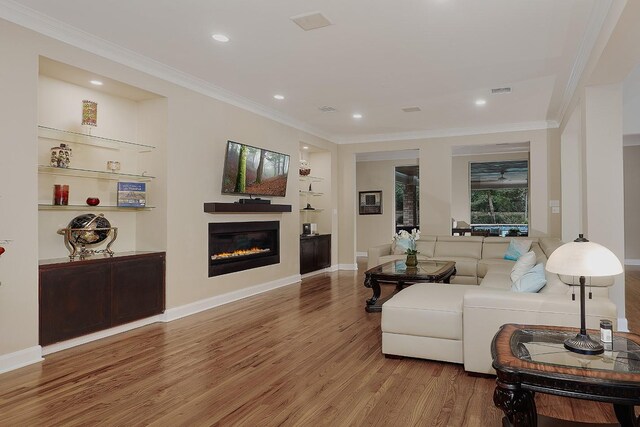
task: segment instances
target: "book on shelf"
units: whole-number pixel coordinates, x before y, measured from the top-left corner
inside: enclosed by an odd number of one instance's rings
[[[146,207],[146,183],[136,182],[118,182],[117,193],[117,207]]]

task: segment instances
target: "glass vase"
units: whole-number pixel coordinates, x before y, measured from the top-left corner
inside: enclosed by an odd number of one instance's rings
[[[406,263],[405,261],[407,267],[416,267],[418,263],[417,258],[417,254],[407,254],[406,261]]]

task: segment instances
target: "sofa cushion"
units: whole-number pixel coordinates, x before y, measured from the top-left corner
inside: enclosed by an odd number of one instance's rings
[[[511,289],[516,292],[523,292],[536,293],[546,285],[547,281],[545,276],[545,272],[543,264],[536,264],[535,266],[514,282]]]
[[[416,243],[416,248],[420,254],[430,258],[434,256],[434,253],[436,241],[436,236],[422,236]]]
[[[511,272],[511,281],[514,282],[516,281],[532,268],[536,265],[536,256],[534,252],[530,251],[520,257],[513,266]]]
[[[480,283],[480,287],[487,288],[498,289],[508,291],[511,289],[512,282],[510,277],[511,273],[511,266],[514,262],[511,262],[511,265],[505,264],[496,264],[491,267],[486,274]]]
[[[422,283],[405,288],[383,304],[382,311],[381,326],[382,332],[458,340],[462,340],[462,309],[464,294],[470,287],[462,285],[453,285]]]
[[[470,258],[457,256],[455,257],[436,257],[431,260],[438,261],[452,261],[456,263],[456,276],[462,276],[477,277],[477,266],[478,260],[474,258]]]
[[[550,256],[553,251],[564,244],[561,240],[557,238],[541,237],[539,240],[539,244],[547,258]]]
[[[519,258],[530,250],[532,242],[531,240],[519,239],[521,240],[511,239],[503,258],[507,260],[517,261]]]
[[[513,261],[502,259],[484,259],[484,258],[478,261],[478,277],[485,277],[490,269],[492,269],[498,266],[503,266],[510,272],[515,262]]]
[[[434,257],[442,258],[453,257],[460,257],[480,259],[482,255],[482,245],[483,237],[479,236],[439,236],[436,243],[435,248]]]

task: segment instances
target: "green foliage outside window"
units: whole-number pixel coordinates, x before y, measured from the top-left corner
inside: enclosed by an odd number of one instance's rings
[[[511,189],[499,189],[471,190],[471,224],[528,224],[527,205],[527,201],[528,193],[526,188],[515,188]]]

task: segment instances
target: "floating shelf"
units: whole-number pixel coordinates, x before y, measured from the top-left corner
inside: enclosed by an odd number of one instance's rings
[[[300,195],[301,195],[320,196],[324,194],[324,193],[319,192],[307,191],[299,190]]]
[[[300,211],[303,212],[321,212],[325,209],[319,209],[315,208],[313,209],[309,209],[301,208]]]
[[[209,202],[211,203],[204,203],[204,212],[209,213],[258,213],[281,212],[292,212],[292,205],[270,204],[261,204],[257,203],[253,204],[229,203]]]
[[[324,180],[324,178],[307,175],[308,176],[299,176],[299,180],[303,182],[320,182]]]
[[[118,173],[85,169],[52,167],[44,165],[39,165],[38,168],[39,173],[47,174],[82,177],[95,178],[99,179],[114,180],[126,179],[143,182],[146,181],[150,181],[156,177],[145,175]]]
[[[38,210],[50,210],[73,211],[84,211],[82,210],[95,211],[148,211],[155,208],[153,206],[137,207],[122,207],[110,205],[89,206],[87,205],[60,205],[42,204],[38,204]]]
[[[67,142],[83,144],[97,147],[120,150],[119,149],[131,150],[139,152],[145,152],[152,151],[156,147],[148,145],[98,136],[89,135],[82,133],[63,130],[38,125],[38,137]]]

